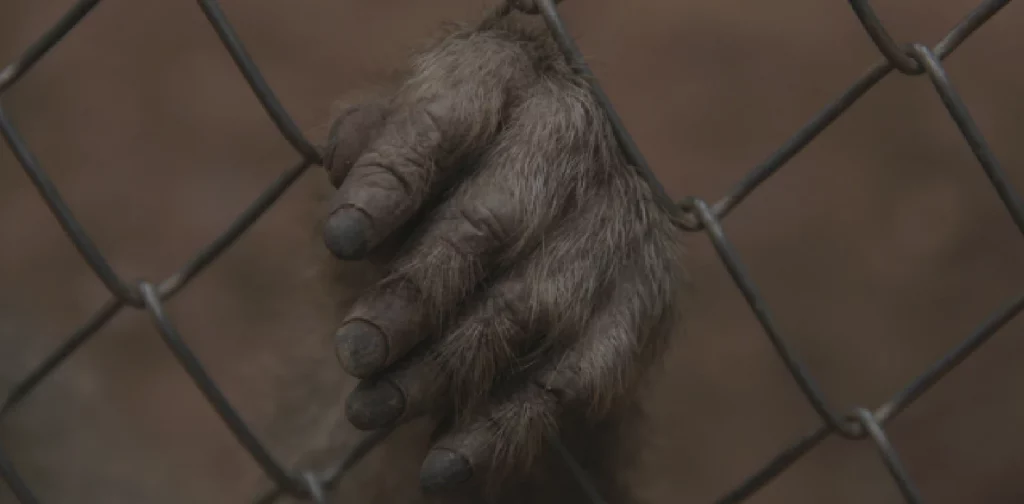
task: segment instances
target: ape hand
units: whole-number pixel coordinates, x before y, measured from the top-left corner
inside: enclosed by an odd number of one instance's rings
[[[628,394],[660,351],[674,320],[672,315],[681,280],[679,236],[669,215],[655,203],[651,190],[621,156],[609,123],[584,82],[571,71],[545,30],[532,30],[515,14],[452,33],[414,60],[411,75],[389,99],[348,107],[334,122],[324,163],[336,188],[324,241],[336,257],[347,260],[376,259],[387,267],[386,277],[355,303],[336,335],[338,357],[346,372],[363,380],[345,404],[348,418],[357,428],[372,429],[395,425],[426,413],[454,419],[424,460],[421,477],[425,489],[444,489],[471,479],[527,466],[567,414],[598,420]]]

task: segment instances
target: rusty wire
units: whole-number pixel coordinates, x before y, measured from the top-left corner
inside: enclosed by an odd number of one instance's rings
[[[655,176],[584,60],[557,11],[556,0],[512,0],[499,11],[506,12],[513,7],[541,15],[570,64],[591,83],[592,91],[605,109],[626,158],[653,187],[659,200],[678,217],[682,229],[706,233],[719,257],[803,394],[823,421],[822,425],[788,447],[716,502],[720,504],[743,502],[832,434],[851,440],[871,439],[907,503],[924,502],[885,433],[884,426],[972,354],[1024,308],[1024,292],[1005,303],[964,340],[874,411],[860,406],[843,415],[831,406],[773,321],[771,312],[727,237],[721,222],[733,209],[893,70],[908,75],[927,75],[1019,230],[1024,234],[1024,214],[1021,203],[940,62],[1011,0],[984,0],[932,47],[916,43],[898,46],[866,0],[848,0],[851,9],[883,57],[769,157],[744,176],[725,196],[712,204],[692,196],[673,204]],[[125,307],[147,311],[165,344],[245,450],[276,487],[256,500],[268,504],[285,495],[320,503],[346,472],[389,435],[388,429],[367,434],[334,464],[319,471],[292,471],[281,465],[259,440],[203,368],[162,307],[165,302],[181,290],[256,221],[310,166],[321,163],[321,149],[307,140],[274,95],[215,0],[197,0],[201,9],[273,123],[301,157],[248,206],[225,231],[176,272],[158,284],[142,281],[131,285],[117,274],[73,214],[0,105],[0,134],[77,250],[113,296],[102,307],[10,390],[0,408],[0,421],[33,391],[35,387]],[[0,71],[0,98],[97,5],[100,0],[80,0],[18,59]],[[40,502],[0,447],[0,477],[23,504]],[[605,502],[588,476],[560,442],[552,441],[581,487],[594,503]]]

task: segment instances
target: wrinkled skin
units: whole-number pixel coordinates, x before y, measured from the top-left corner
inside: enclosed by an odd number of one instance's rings
[[[656,204],[651,189],[623,159],[606,118],[584,82],[571,71],[538,18],[516,13],[452,31],[414,60],[408,77],[388,96],[344,107],[332,126],[324,162],[335,191],[323,232],[326,245],[339,260],[370,260],[384,269],[383,279],[356,301],[335,336],[339,361],[346,372],[362,380],[346,401],[347,419],[360,430],[399,425],[424,416],[438,425],[421,470],[421,484],[427,495],[484,496],[499,502],[535,502],[542,496],[562,503],[582,495],[557,493],[546,484],[566,476],[553,469],[549,438],[561,438],[615,502],[626,500],[615,469],[627,463],[615,433],[630,426],[637,415],[634,393],[670,336],[681,282],[681,246],[672,217]]]

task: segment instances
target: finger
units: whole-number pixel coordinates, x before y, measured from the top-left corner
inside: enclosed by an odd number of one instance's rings
[[[346,373],[359,378],[366,378],[391,364],[415,346],[417,342],[425,337],[423,333],[427,330],[427,315],[416,287],[407,281],[398,279],[383,281],[358,299],[335,335],[336,356]]]
[[[388,112],[387,104],[379,100],[344,107],[333,121],[328,134],[328,144],[325,150],[323,166],[328,172],[331,184],[336,188],[340,186],[356,160],[380,131]]]
[[[463,309],[432,346],[435,359],[443,366],[459,409],[474,407],[489,394],[491,386],[509,373],[534,365],[537,357],[557,346],[564,346],[575,340],[591,316],[600,297],[607,291],[624,254],[628,253],[629,235],[620,229],[619,219],[633,222],[628,214],[615,214],[620,209],[606,189],[591,192],[589,203],[547,235],[543,241],[515,266],[501,274],[463,303]]]
[[[432,360],[364,382],[349,400],[353,424],[378,427],[398,419],[413,402],[418,404],[435,400],[437,387],[451,385],[461,410],[486,397],[500,373],[530,365],[523,355],[542,335],[554,339],[573,337],[590,317],[591,309],[628,244],[615,236],[628,237],[609,223],[613,219],[629,219],[628,215],[611,215],[619,207],[609,204],[608,193],[598,192],[592,203],[562,225],[527,260],[494,283],[466,308],[428,355]],[[422,340],[429,304],[424,302],[423,288],[413,288],[406,277],[359,300],[338,335],[339,359],[350,374],[367,377],[392,364]],[[472,238],[491,226],[468,226],[464,221],[464,210],[459,218],[443,221],[455,225],[434,227],[441,230],[437,251],[427,254],[420,249],[415,256],[424,280],[450,279],[454,275],[422,267],[426,264],[449,265],[467,260],[463,248],[478,242]],[[579,246],[581,238],[593,239],[611,250]],[[458,240],[463,245],[451,246],[450,239]]]
[[[435,492],[453,489],[478,478],[482,479],[510,471],[513,466],[507,463],[514,460],[517,468],[527,467],[541,451],[546,437],[557,434],[557,419],[560,407],[554,396],[536,386],[529,385],[493,407],[476,421],[455,429],[436,442],[423,461],[420,475],[421,485],[426,491]]]
[[[392,108],[378,135],[358,158],[342,183],[333,201],[333,210],[325,229],[325,239],[329,248],[341,259],[359,259],[415,213],[431,193],[448,182],[451,175],[466,162],[479,155],[498,133],[503,113],[515,95],[512,91],[533,75],[530,57],[519,42],[497,32],[491,31],[478,33],[462,32],[450,36],[415,62],[413,74],[395,97]]]
[[[471,303],[462,315],[453,321],[452,330],[444,335],[423,355],[410,356],[413,365],[394,371],[385,371],[381,377],[373,376],[399,359],[426,337],[429,307],[419,289],[412,289],[407,281],[401,281],[361,298],[338,333],[337,344],[339,359],[346,371],[355,376],[373,378],[364,381],[349,399],[350,420],[355,424],[373,428],[396,421],[410,409],[419,413],[418,406],[436,401],[439,388],[450,388],[460,410],[486,397],[500,372],[507,371],[530,344],[558,324],[558,316],[584,320],[587,314],[567,315],[571,311],[584,309],[589,298],[583,278],[585,272],[601,269],[591,261],[603,255],[570,254],[559,244],[574,239],[571,233],[563,233],[555,238],[528,266],[513,270]],[[534,277],[545,275],[536,269],[543,265],[559,269],[564,276],[571,267],[579,270],[577,277],[554,286],[533,282]],[[445,278],[435,272],[426,278]],[[456,254],[449,259],[456,261],[464,255]],[[439,254],[456,249],[444,248]],[[585,301],[576,301],[574,296],[580,296]]]
[[[635,264],[621,272],[610,295],[589,320],[580,337],[570,345],[555,359],[550,360],[533,374],[532,382],[558,397],[561,404],[578,409],[592,419],[598,419],[613,409],[619,400],[630,395],[654,360],[663,352],[676,316],[677,298],[682,284],[679,265],[672,260],[671,243],[666,243],[664,249],[656,251],[657,264]]]
[[[683,250],[680,233],[673,224],[672,217],[663,211],[655,201],[651,188],[635,172],[624,178],[621,187],[627,188],[611,201],[635,201],[615,210],[633,221],[619,220],[624,248],[615,253],[620,259],[610,278],[611,288],[602,299],[596,311],[583,325],[582,335],[568,346],[558,361],[551,361],[546,368],[535,376],[535,381],[561,397],[563,401],[586,406],[592,415],[599,416],[608,410],[614,401],[634,386],[657,356],[661,355],[677,316],[677,310],[685,274],[682,267]]]
[[[449,490],[475,478],[499,479],[513,470],[529,467],[543,447],[545,438],[557,435],[559,419],[571,409],[582,407],[591,419],[597,419],[609,411],[614,403],[625,396],[667,338],[671,317],[670,303],[654,301],[659,286],[638,275],[629,275],[611,297],[608,305],[596,314],[580,339],[555,360],[551,361],[516,393],[492,408],[485,418],[453,431],[436,443],[424,460],[421,470],[421,484],[429,491]],[[656,306],[639,306],[652,300]]]
[[[398,258],[391,274],[373,291],[357,300],[336,336],[335,343],[339,359],[347,373],[360,377],[366,377],[396,362],[419,343],[435,333],[466,296],[484,279],[495,263],[495,252],[506,239],[509,219],[513,218],[508,205],[502,205],[498,197],[487,199],[475,194],[469,198],[450,201],[441,208],[426,226],[426,232],[409,244],[405,253]]]
[[[500,477],[512,469],[528,467],[540,449],[544,438],[557,432],[557,420],[571,410],[582,412],[592,420],[600,419],[622,398],[627,397],[666,343],[675,315],[674,309],[682,283],[678,237],[667,216],[653,209],[653,213],[623,214],[621,218],[632,219],[633,233],[616,233],[630,238],[609,250],[619,254],[619,262],[607,266],[613,274],[609,289],[604,295],[589,297],[591,301],[601,300],[590,315],[576,314],[581,330],[569,343],[548,349],[538,364],[521,370],[509,378],[525,375],[529,377],[514,396],[492,407],[486,419],[455,430],[438,443],[425,460],[421,472],[422,484],[429,489],[440,490],[464,483],[474,474]],[[583,267],[594,273],[593,263]],[[465,366],[468,362],[457,362],[455,366]]]
[[[358,302],[355,310],[367,313],[349,317],[369,323],[343,328],[338,334],[339,356],[350,374],[363,377],[393,362],[439,327],[494,271],[511,268],[547,239],[547,233],[567,215],[582,215],[586,221],[575,224],[560,243],[547,245],[552,259],[536,261],[531,277],[552,288],[539,292],[542,296],[585,300],[567,303],[569,326],[580,321],[572,315],[585,305],[587,289],[596,288],[609,273],[603,266],[593,266],[588,260],[606,261],[622,249],[622,223],[636,220],[615,212],[629,209],[624,202],[635,194],[618,195],[614,178],[630,174],[609,147],[611,135],[600,123],[587,123],[600,113],[587,94],[566,83],[549,83],[531,87],[492,149],[481,159],[481,167],[425,222],[419,234],[406,243],[389,281],[409,286],[412,298],[390,299],[386,292]],[[601,246],[592,249],[583,245],[588,239]],[[564,308],[552,301],[545,308]],[[423,317],[427,314],[433,316],[433,324]],[[561,283],[551,283],[550,278],[563,279]]]
[[[444,407],[443,395],[445,389],[441,373],[432,359],[424,357],[408,359],[406,364],[375,377],[361,381],[346,399],[346,416],[352,425],[363,430],[370,430],[395,426],[411,420],[431,411]]]
[[[581,392],[555,394],[545,381],[530,379],[522,383],[522,389],[510,398],[490,407],[486,405],[495,390],[520,376],[533,377],[535,368],[545,371],[553,366],[546,358],[551,354],[558,355],[578,337],[579,330],[592,315],[589,309],[603,289],[592,281],[597,272],[615,266],[602,260],[603,254],[586,254],[583,248],[565,249],[561,246],[579,235],[566,231],[532,257],[527,264],[500,281],[472,306],[454,329],[437,343],[435,361],[442,366],[455,403],[456,416],[484,409],[489,411],[485,418],[448,434],[428,455],[421,470],[421,483],[428,490],[439,491],[463,484],[476,474],[500,477],[513,469],[529,466],[546,434],[553,432],[556,419],[563,406],[558,398],[581,396]],[[541,271],[559,271],[561,275],[544,276]],[[579,275],[572,274],[573,268],[579,268]]]

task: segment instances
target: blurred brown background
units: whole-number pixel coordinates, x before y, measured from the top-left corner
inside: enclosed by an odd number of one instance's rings
[[[837,408],[878,405],[965,336],[1022,285],[1024,244],[926,78],[893,75],[878,86],[727,219],[726,228],[775,313],[779,324]],[[4,106],[82,223],[119,272],[129,278],[161,279],[219,233],[256,194],[297,158],[267,119],[194,2],[107,0],[4,98]],[[673,195],[716,199],[880,58],[845,1],[746,1],[590,0],[565,2],[562,12],[634,136]],[[163,346],[145,313],[123,313],[0,425],[0,442],[44,502],[247,502],[262,485],[262,477]],[[327,442],[345,386],[329,347],[333,306],[318,289],[319,234],[314,222],[325,177],[314,169],[212,267],[169,304],[169,313],[216,379],[263,440],[287,463]],[[691,235],[691,314],[650,394],[652,436],[634,477],[651,502],[711,502],[818,423],[702,235]],[[417,0],[258,2],[227,0],[222,5],[267,79],[301,127],[313,138],[322,138],[332,101],[384,78],[443,21],[473,20],[491,4],[482,0]],[[1024,423],[1022,323],[1011,323],[976,355],[888,427],[893,442],[929,503],[1024,502]],[[0,391],[8,387],[108,298],[103,287],[80,259],[4,145],[0,157]],[[1010,4],[945,62],[951,77],[1017,188],[1023,186],[1024,85],[1024,5]],[[870,443],[830,440],[748,501],[754,503],[896,503],[902,500]],[[876,0],[875,6],[897,40],[933,43],[977,2],[973,0]],[[0,61],[9,62],[61,15],[71,0],[0,2]],[[372,491],[355,494],[362,469],[341,492],[374,503]],[[415,485],[415,467],[399,477]],[[0,484],[0,503],[14,500]]]

